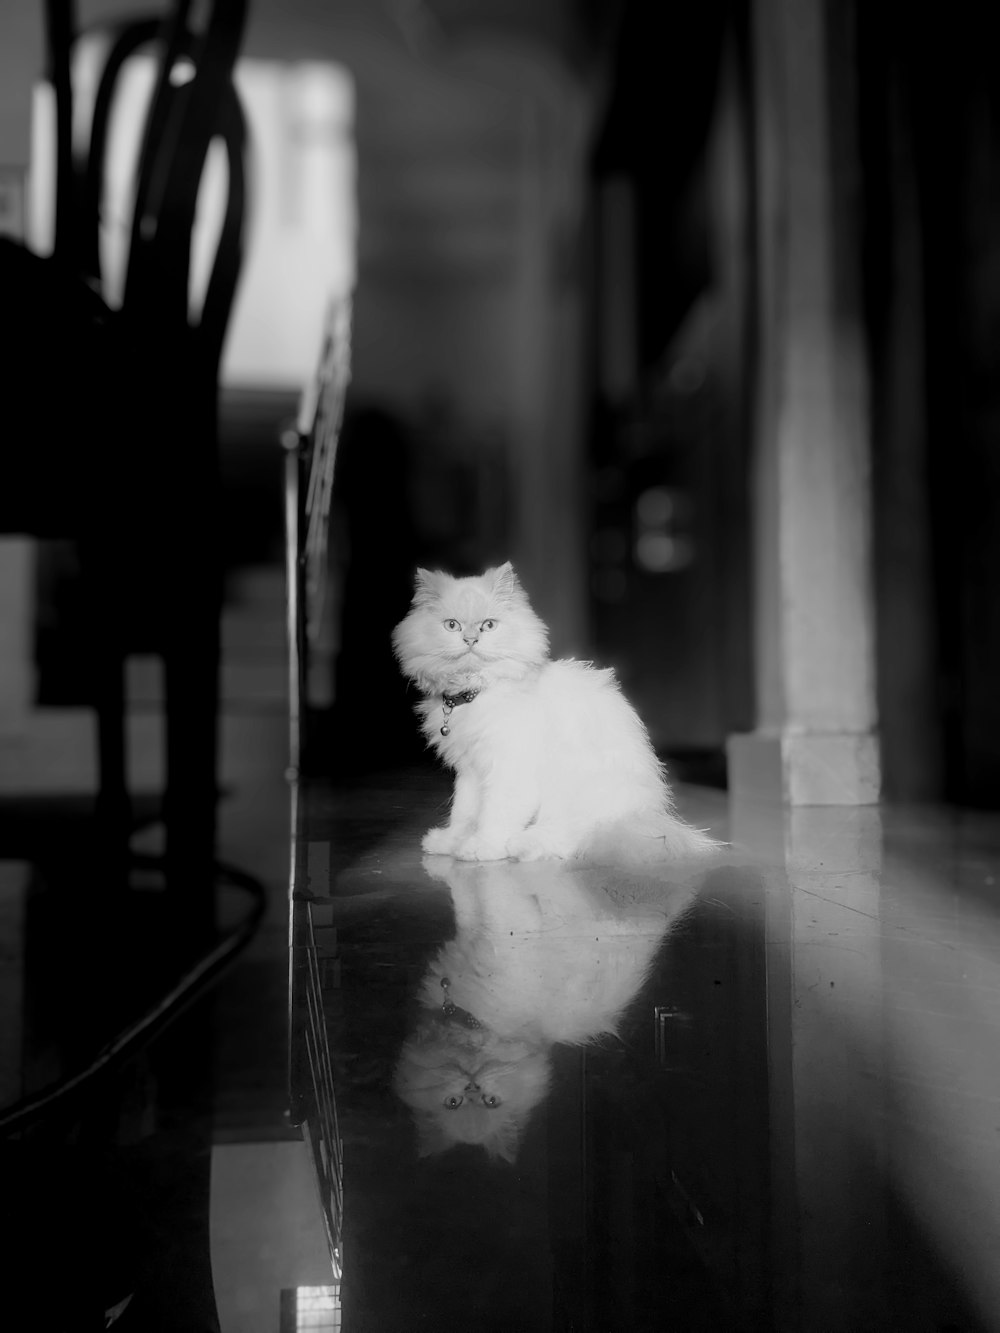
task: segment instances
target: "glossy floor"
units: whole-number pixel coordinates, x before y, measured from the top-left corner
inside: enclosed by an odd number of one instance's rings
[[[131,1296],[115,1328],[239,1333],[306,1328],[385,1331],[446,1327],[484,1330],[765,1330],[814,1332],[1000,1330],[1000,819],[930,809],[784,810],[736,805],[712,789],[683,788],[682,810],[733,844],[718,862],[697,871],[571,871],[557,864],[468,866],[419,854],[419,834],[441,816],[448,785],[423,763],[292,789],[284,779],[284,713],[233,687],[227,704],[220,851],[264,884],[270,909],[252,942],[210,995],[56,1117],[1,1143],[4,1289],[10,1328],[102,1328],[104,1312]],[[77,1067],[177,969],[183,945],[153,883],[105,903],[88,873],[85,815],[65,808],[6,822],[0,893],[0,1091],[7,1102]],[[238,892],[222,887],[219,916],[231,927],[246,909]],[[289,969],[288,867],[294,887]],[[156,843],[151,823],[136,845]]]
[[[685,812],[734,841],[730,855],[698,874],[569,870],[553,864],[472,866],[416,854],[417,831],[436,815],[426,778],[415,773],[407,783],[384,783],[378,803],[351,811],[319,792],[306,802],[301,883],[315,910],[343,1147],[343,1327],[374,1330],[438,1324],[497,1329],[987,1329],[1000,1327],[1000,830],[997,820],[926,811],[732,809],[718,793],[688,789],[680,795]]]

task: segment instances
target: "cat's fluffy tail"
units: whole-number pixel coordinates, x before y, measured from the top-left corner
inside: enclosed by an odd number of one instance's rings
[[[596,828],[583,842],[574,858],[595,865],[639,865],[704,859],[723,850],[726,845],[714,839],[704,830],[693,828],[670,810],[627,816],[611,824]]]

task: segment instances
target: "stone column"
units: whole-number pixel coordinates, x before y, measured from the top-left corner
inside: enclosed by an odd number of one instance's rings
[[[880,784],[876,727],[868,385],[860,284],[860,246],[853,206],[859,176],[849,28],[853,8],[816,0],[755,0],[753,15],[759,297],[753,506],[757,727],[753,733],[729,738],[730,791],[774,795],[790,805],[855,805],[878,801]]]

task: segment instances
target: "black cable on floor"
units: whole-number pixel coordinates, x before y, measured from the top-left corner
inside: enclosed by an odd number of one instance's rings
[[[52,1112],[83,1091],[96,1079],[136,1053],[153,1040],[214,983],[254,936],[267,909],[267,893],[262,883],[247,872],[218,861],[215,868],[217,879],[243,889],[251,895],[253,905],[245,920],[183,974],[176,984],[155,1004],[102,1048],[86,1067],[76,1073],[24,1098],[0,1113],[0,1135],[8,1135],[23,1129]],[[159,857],[133,854],[132,863],[136,869],[160,868],[163,861]]]

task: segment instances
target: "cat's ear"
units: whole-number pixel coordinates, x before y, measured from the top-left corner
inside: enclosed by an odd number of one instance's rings
[[[487,571],[487,576],[491,582],[494,594],[504,600],[515,600],[524,597],[523,589],[510,561],[496,568]]]
[[[441,572],[417,568],[415,576],[413,602],[415,606],[425,605],[434,599],[440,590],[442,578]]]

